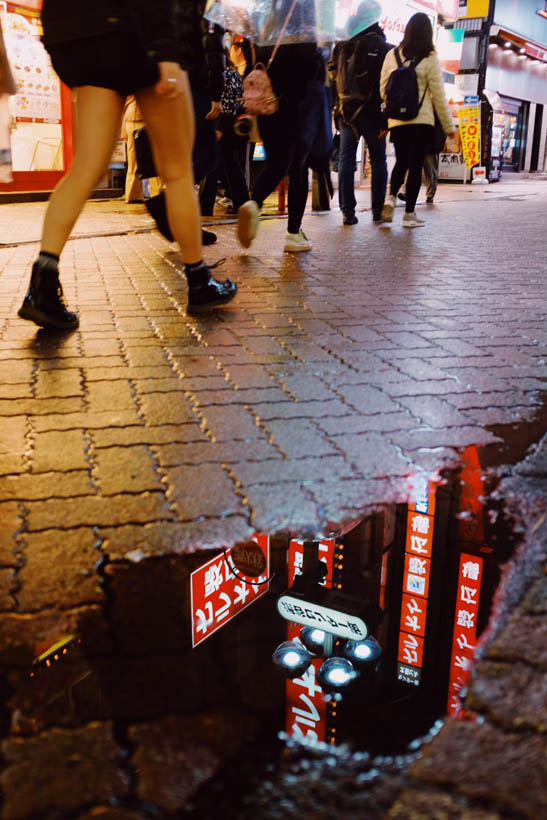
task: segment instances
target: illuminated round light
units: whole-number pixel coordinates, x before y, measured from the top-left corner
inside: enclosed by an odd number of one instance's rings
[[[350,661],[344,658],[338,657],[329,657],[323,663],[317,673],[317,678],[318,682],[325,691],[330,692],[348,687],[359,675],[359,672],[355,669]]]
[[[307,669],[311,662],[312,656],[308,650],[299,641],[286,641],[279,645],[273,654],[272,659],[275,665],[289,678],[299,677]]]
[[[505,49],[506,48],[510,48],[512,47],[512,43],[508,41],[507,40],[504,44]]]
[[[370,663],[375,661],[382,655],[382,649],[377,640],[370,636],[363,641],[348,641],[344,648],[344,655],[350,660],[356,663]]]
[[[523,47],[522,46],[519,50],[520,54],[524,54],[526,53],[526,49]]]
[[[303,627],[300,632],[300,638],[305,647],[311,652],[317,655],[321,655],[324,650],[324,645],[326,634],[324,631],[313,627]]]

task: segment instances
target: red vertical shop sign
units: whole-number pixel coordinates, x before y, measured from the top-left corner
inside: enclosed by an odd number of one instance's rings
[[[286,733],[292,737],[302,740],[326,741],[327,706],[322,689],[317,682],[317,672],[322,663],[322,658],[313,661],[300,678],[286,680]],[[288,553],[288,569],[289,587],[293,583],[295,575],[302,571],[304,548],[302,541],[291,540]],[[327,569],[324,585],[330,588],[332,584],[335,544],[335,540],[324,540],[319,542],[318,548],[320,560],[325,562]],[[287,626],[287,640],[297,639],[301,629],[301,625],[289,622]]]
[[[408,506],[402,602],[398,650],[397,679],[415,686],[420,685],[427,612],[427,603],[431,570],[431,560],[433,539],[435,500],[435,485],[431,482],[423,481],[417,489],[415,502]]]
[[[460,698],[460,692],[468,683],[473,655],[476,643],[477,616],[479,607],[483,562],[483,558],[462,552],[460,560],[458,583],[454,622],[454,628],[450,671],[447,713],[455,717],[466,717]]]
[[[192,637],[192,645],[195,647],[230,621],[243,610],[268,591],[270,571],[270,536],[255,534],[252,539],[260,548],[265,556],[266,567],[262,575],[256,578],[245,576],[235,568],[231,560],[232,549],[228,550],[214,557],[190,574]]]

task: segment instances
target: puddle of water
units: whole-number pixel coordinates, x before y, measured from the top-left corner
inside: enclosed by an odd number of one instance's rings
[[[487,624],[502,565],[509,559],[517,542],[500,502],[492,501],[483,468],[494,463],[493,451],[469,447],[462,455],[462,468],[441,481],[416,484],[409,505],[392,505],[370,516],[340,538],[306,545],[282,536],[256,538],[259,546],[234,559],[230,553],[182,556],[102,566],[109,630],[105,633],[84,617],[73,635],[60,635],[56,645],[34,647],[34,664],[11,663],[2,726],[3,736],[30,738],[52,727],[80,728],[94,721],[113,721],[115,739],[128,751],[124,766],[132,780],[158,781],[154,789],[141,791],[131,804],[154,806],[191,818],[246,817],[244,803],[252,814],[253,795],[276,768],[284,747],[279,733],[304,741],[346,744],[354,751],[393,758],[402,763],[412,741],[423,736],[448,713],[467,720],[459,695],[464,691],[475,646]],[[272,653],[282,641],[300,639],[302,625],[283,619],[276,608],[276,599],[296,581],[311,580],[320,560],[326,574],[320,587],[315,581],[305,590],[297,616],[306,609],[321,626],[320,598],[336,615],[337,629],[352,630],[360,617],[383,649],[379,660],[355,667],[361,674],[340,700],[326,700],[317,678],[324,658],[314,658],[300,676],[289,680],[272,664]],[[346,593],[363,608],[358,614],[327,596]],[[342,657],[347,642],[336,635],[331,653]]]

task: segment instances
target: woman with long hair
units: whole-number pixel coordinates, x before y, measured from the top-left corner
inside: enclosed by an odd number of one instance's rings
[[[92,3],[75,3],[71,0],[44,0],[42,15],[43,41],[58,75],[76,94],[77,142],[73,164],[50,198],[44,222],[39,256],[33,266],[29,288],[18,316],[45,327],[69,329],[79,326],[78,316],[65,305],[58,269],[59,258],[85,202],[106,170],[119,134],[125,98],[134,93],[148,129],[157,169],[165,184],[169,223],[182,252],[188,284],[188,312],[199,312],[231,300],[238,289],[232,281],[216,281],[202,257],[200,219],[192,168],[192,151],[194,136],[194,119],[186,66],[182,65],[184,45],[174,25],[177,0],[157,0],[152,4],[144,0],[96,0]]]
[[[397,56],[403,65],[413,65],[417,76],[419,109],[417,115],[411,120],[388,119],[388,126],[391,132],[391,140],[395,147],[396,162],[391,175],[390,193],[384,205],[381,217],[387,222],[392,222],[397,194],[408,172],[406,187],[406,206],[402,225],[411,228],[423,226],[424,222],[416,216],[415,207],[421,183],[423,163],[433,141],[435,116],[436,112],[446,135],[451,134],[455,130],[444,92],[441,68],[433,43],[433,31],[429,17],[423,13],[416,13],[409,19],[401,45],[386,54],[380,78],[380,91],[382,98],[386,101],[386,89],[390,76],[398,67]]]

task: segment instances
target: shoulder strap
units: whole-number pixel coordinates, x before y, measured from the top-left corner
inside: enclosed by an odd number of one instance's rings
[[[402,67],[403,63],[402,64],[401,58],[399,54],[399,49],[397,48],[395,48],[395,55],[397,63],[399,68]]]
[[[266,69],[269,69],[275,57],[288,24],[296,7],[298,0],[293,0],[293,1],[278,37],[276,42],[271,56],[267,64]]]

